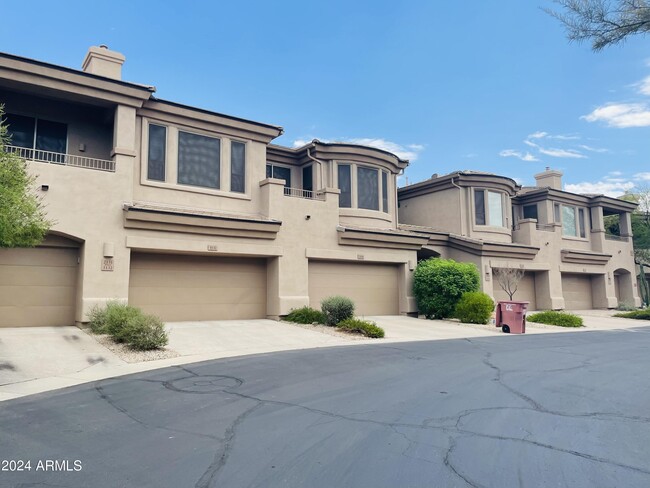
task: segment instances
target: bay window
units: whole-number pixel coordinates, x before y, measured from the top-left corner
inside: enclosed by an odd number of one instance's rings
[[[360,166],[357,169],[357,184],[358,208],[373,210],[379,210],[379,202],[378,171],[379,170]]]

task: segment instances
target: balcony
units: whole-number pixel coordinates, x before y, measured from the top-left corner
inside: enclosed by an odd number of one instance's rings
[[[59,153],[35,149],[6,145],[4,149],[8,152],[18,154],[22,159],[40,162],[96,170],[110,172],[115,172],[115,161],[98,159],[75,155]]]
[[[317,191],[306,190],[298,188],[284,187],[284,196],[307,199],[312,200],[325,201],[325,191],[321,190]]]
[[[629,241],[629,237],[624,236],[620,236],[612,234],[605,233],[605,238],[606,240],[622,242],[627,242]]]

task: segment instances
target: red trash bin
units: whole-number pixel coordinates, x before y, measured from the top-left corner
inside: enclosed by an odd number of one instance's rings
[[[521,334],[525,333],[526,317],[526,313],[529,302],[513,301],[499,301],[497,305],[495,323],[496,327],[501,327],[504,333],[512,333]]]

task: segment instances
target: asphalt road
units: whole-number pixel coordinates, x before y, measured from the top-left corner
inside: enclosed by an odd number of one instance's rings
[[[542,487],[650,487],[650,327],[625,331],[569,333],[343,347],[279,353],[222,360],[154,371],[0,403],[0,460],[31,461],[31,471],[0,471],[1,487],[309,487]]]

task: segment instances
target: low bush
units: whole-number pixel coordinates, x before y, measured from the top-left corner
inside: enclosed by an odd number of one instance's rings
[[[529,322],[533,322],[564,327],[583,327],[583,319],[576,315],[569,313],[557,311],[543,311],[526,316]]]
[[[617,308],[617,310],[627,312],[632,311],[636,311],[637,307],[631,302],[625,301],[621,301],[623,302],[620,302]]]
[[[462,296],[456,306],[455,317],[464,323],[483,324],[487,324],[491,316],[495,306],[494,302],[490,296],[482,292],[465,292]]]
[[[385,334],[384,330],[373,322],[354,318],[350,318],[340,322],[335,326],[339,329],[348,332],[361,334],[371,338],[383,338]]]
[[[480,278],[478,270],[473,263],[460,263],[450,259],[434,258],[419,262],[414,273],[414,284],[413,289],[419,311],[428,319],[440,319],[453,316],[457,304],[464,292],[479,291],[480,286],[479,282]]]
[[[115,342],[125,343],[134,349],[143,350],[159,349],[168,343],[168,336],[163,323],[158,317],[144,314],[140,309],[118,302],[107,302],[105,307],[94,307],[89,313],[89,323],[91,331],[98,334],[109,334]]]
[[[326,325],[333,326],[347,319],[351,319],[353,316],[355,307],[353,301],[347,297],[339,296],[334,296],[323,299],[321,303],[322,311],[325,320],[324,321]]]
[[[650,307],[644,309],[636,310],[628,312],[615,314],[614,316],[617,317],[627,318],[641,320],[650,320]]]
[[[311,324],[316,323],[321,324],[325,323],[325,315],[320,311],[306,306],[301,308],[293,310],[285,317],[286,321],[303,324]]]

